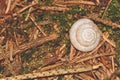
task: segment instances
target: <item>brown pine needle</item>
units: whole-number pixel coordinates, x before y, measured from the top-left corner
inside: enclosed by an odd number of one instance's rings
[[[33,17],[30,16],[30,18],[35,25],[44,36],[46,36],[45,32],[40,28],[42,27],[38,25],[33,18]]]
[[[7,8],[5,12],[6,15],[8,12],[9,12],[11,4],[11,0],[8,0]]]

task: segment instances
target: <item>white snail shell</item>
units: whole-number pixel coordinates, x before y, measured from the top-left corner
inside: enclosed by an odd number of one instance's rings
[[[86,52],[93,50],[99,43],[100,39],[100,30],[98,29],[96,24],[94,24],[94,22],[89,19],[85,18],[81,19],[78,20],[78,21],[73,24],[70,30],[70,38],[71,42],[75,48],[81,51]]]

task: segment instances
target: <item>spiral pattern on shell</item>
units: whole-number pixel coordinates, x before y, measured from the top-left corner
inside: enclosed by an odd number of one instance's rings
[[[98,29],[96,24],[94,24],[94,22],[89,19],[85,18],[81,19],[80,19],[73,24],[70,30],[70,34],[69,32],[70,36],[70,38],[71,42],[75,48],[81,51],[86,52],[93,50],[99,43],[100,39],[100,30]]]

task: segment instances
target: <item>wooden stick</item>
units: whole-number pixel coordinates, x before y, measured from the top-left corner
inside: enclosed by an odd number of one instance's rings
[[[90,71],[96,69],[97,69],[101,66],[103,65],[101,64],[97,65],[89,66],[83,66],[78,68],[68,69],[62,69],[52,70],[41,72],[36,73],[32,73],[21,75],[10,77],[8,77],[0,79],[1,80],[17,80],[30,79],[38,78],[39,76],[39,78],[42,77],[56,76],[59,75],[71,74],[83,72]]]
[[[57,39],[58,35],[57,34],[53,34],[49,36],[48,36],[35,40],[28,43],[26,43],[13,50],[13,56],[15,56],[17,54],[27,50],[33,47],[38,46],[49,41]],[[4,59],[9,57],[9,53],[11,52],[7,51],[5,57],[2,56],[2,54],[0,54],[0,60]]]

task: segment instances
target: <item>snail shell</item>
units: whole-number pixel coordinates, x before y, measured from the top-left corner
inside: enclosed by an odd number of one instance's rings
[[[70,30],[70,38],[71,42],[75,48],[81,51],[86,52],[93,50],[99,43],[100,39],[100,30],[98,29],[96,24],[94,24],[94,22],[89,19],[85,18],[81,19],[78,20],[78,21],[73,24]]]

